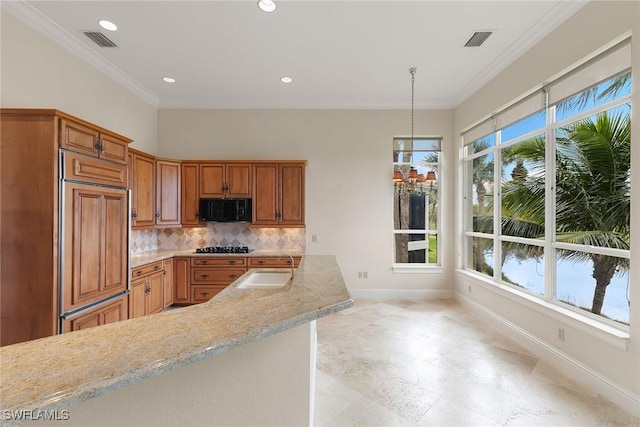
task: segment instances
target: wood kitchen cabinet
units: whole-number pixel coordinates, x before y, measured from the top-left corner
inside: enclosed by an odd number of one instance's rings
[[[0,113],[0,203],[1,209],[0,236],[0,295],[0,345],[7,345],[53,335],[62,331],[105,322],[117,317],[114,312],[93,320],[76,318],[74,326],[67,326],[79,311],[61,321],[60,310],[64,305],[77,307],[76,302],[93,301],[91,295],[100,297],[105,289],[119,290],[126,283],[128,265],[126,228],[128,199],[124,190],[104,189],[96,185],[76,186],[61,185],[65,172],[71,179],[126,188],[127,170],[125,166],[130,139],[60,111],[52,109],[13,109],[1,108]]]
[[[174,286],[173,301],[174,304],[179,305],[190,304],[191,300],[190,281],[190,257],[175,257],[173,260],[174,278],[173,282]]]
[[[197,226],[200,224],[199,217],[199,199],[200,195],[199,186],[199,163],[189,162],[182,162],[181,169],[181,224],[184,226]]]
[[[62,239],[62,275],[64,287],[62,305],[62,312],[69,312],[103,297],[125,291],[127,284],[128,258],[127,235],[128,195],[125,189],[115,189],[73,182],[65,182],[63,186],[65,215]]]
[[[127,157],[127,146],[128,142],[117,136],[114,136],[107,132],[103,132],[94,126],[82,121],[65,118],[60,121],[60,146],[65,149],[119,163],[126,163]]]
[[[129,186],[131,190],[131,218],[132,229],[139,229],[154,228],[156,217],[155,200],[156,196],[155,185],[156,180],[155,169],[155,161],[153,157],[145,153],[131,149],[130,148],[128,156],[129,176]]]
[[[153,262],[132,269],[129,299],[129,318],[134,318],[162,311],[164,308],[164,300],[163,261]]]
[[[251,268],[263,267],[266,268],[272,268],[291,267],[291,258],[288,256],[284,256],[280,257],[248,257],[248,267]],[[293,256],[294,263],[294,267],[298,267],[302,257],[300,256]]]
[[[63,332],[70,332],[116,322],[127,319],[127,299],[124,295],[113,300],[108,301],[86,312],[64,319],[63,326]]]
[[[252,225],[303,227],[305,219],[304,213],[305,195],[305,162],[280,162],[278,163],[257,163],[253,165],[253,186]]]
[[[251,198],[251,173],[252,171],[250,163],[237,163],[233,162],[217,163],[201,162],[199,170],[199,185],[200,193],[199,197],[204,198]]]
[[[221,291],[227,286],[246,272],[246,258],[234,257],[222,257],[200,258],[195,257],[191,259],[191,302],[195,304],[207,301]]]
[[[180,200],[180,195],[181,187],[180,183],[181,177],[181,165],[179,161],[163,159],[155,159],[155,171],[156,175],[155,184],[156,189],[155,204],[156,211],[155,218],[155,225],[165,227],[179,227],[181,223],[180,218],[181,211]]]
[[[173,304],[174,284],[174,271],[173,266],[174,264],[173,259],[167,259],[163,261],[163,308],[167,308]]]

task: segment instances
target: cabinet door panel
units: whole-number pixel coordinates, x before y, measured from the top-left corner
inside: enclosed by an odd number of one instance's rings
[[[138,228],[151,227],[155,224],[155,184],[154,161],[152,158],[136,154],[133,159],[134,165],[133,169],[134,171],[134,205],[136,216],[134,223],[134,227]]]
[[[198,210],[199,206],[199,190],[198,186],[199,176],[199,171],[198,164],[182,164],[181,173],[181,223],[184,225],[199,225],[199,214]]]
[[[100,137],[101,146],[101,150],[99,156],[104,159],[119,163],[126,163],[127,157],[127,142],[109,135],[101,134]]]
[[[164,308],[168,307],[173,304],[174,283],[173,282],[174,275],[173,266],[173,259],[168,259],[163,261],[163,306]]]
[[[72,183],[64,183],[65,212],[69,213],[65,216],[62,261],[64,303],[63,311],[66,312],[97,299],[100,295],[102,275],[100,271],[102,264],[103,243],[101,233],[103,196],[101,189],[92,186]]]
[[[134,318],[146,315],[146,292],[147,278],[140,278],[142,279],[132,280],[131,285],[129,296],[129,319]]]
[[[190,293],[189,289],[190,283],[190,273],[189,258],[174,258],[174,303],[183,304],[190,303]]]
[[[67,120],[62,119],[61,122],[61,136],[60,143],[61,147],[69,150],[86,154],[96,157],[98,156],[98,151],[95,146],[99,144],[99,132],[93,128]]]
[[[163,289],[163,276],[162,272],[158,272],[160,273],[155,273],[149,276],[147,281],[149,290],[147,294],[147,309],[146,314],[158,313],[163,310],[164,306]]]
[[[126,290],[127,282],[127,266],[128,250],[127,243],[128,225],[127,221],[128,207],[128,198],[125,190],[109,190],[104,196],[104,219],[103,223],[105,248],[103,265],[104,277],[103,292],[113,293]]]
[[[176,226],[180,225],[180,163],[171,161],[156,160],[156,209],[157,213],[155,221],[156,225],[171,226]]]
[[[251,198],[251,164],[226,164],[226,182],[228,186],[228,190],[227,197],[244,198]]]
[[[305,199],[304,190],[304,166],[300,165],[280,165],[280,177],[281,181],[280,192],[280,210],[281,214],[280,223],[284,225],[304,225],[304,203]]]
[[[223,189],[224,179],[224,164],[200,164],[200,197],[205,198],[210,198],[223,197],[224,195]]]
[[[101,324],[105,324],[114,323],[123,320],[127,320],[126,299],[123,297],[116,302],[105,307],[101,312]]]
[[[277,224],[277,219],[276,214],[277,206],[278,168],[276,164],[257,164],[253,166],[253,190],[252,213],[252,224],[265,225]]]

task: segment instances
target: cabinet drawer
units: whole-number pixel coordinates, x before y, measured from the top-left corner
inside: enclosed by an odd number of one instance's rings
[[[155,262],[146,264],[131,269],[131,275],[132,279],[143,277],[150,274],[155,272],[162,271],[163,267],[162,265],[162,261]]]
[[[64,177],[65,179],[109,185],[123,187],[127,187],[128,182],[126,165],[117,164],[90,157],[85,156],[66,151],[64,154]]]
[[[191,265],[194,266],[246,266],[246,258],[242,257],[224,258],[219,257],[203,258],[193,257],[195,258],[191,258]]]
[[[248,259],[248,266],[251,267],[291,267],[291,259],[287,256],[285,257],[253,257]],[[294,266],[296,267],[300,264],[301,257],[294,257]]]
[[[85,312],[77,314],[71,317],[64,319],[63,324],[63,332],[70,332],[116,322],[127,319],[127,299],[123,296]]]
[[[196,267],[191,268],[191,284],[209,284],[228,285],[238,278],[247,271],[245,268],[218,268]]]
[[[206,285],[208,286],[200,285],[191,286],[191,302],[195,304],[196,303],[201,303],[207,301],[220,292],[225,289],[226,285]]]

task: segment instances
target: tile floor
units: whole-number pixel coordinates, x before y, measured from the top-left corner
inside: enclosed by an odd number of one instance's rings
[[[318,342],[315,425],[319,427],[367,426],[640,426],[640,421],[590,390],[568,378],[481,320],[454,300],[418,301],[401,300],[381,302],[357,300],[352,308],[317,320]]]

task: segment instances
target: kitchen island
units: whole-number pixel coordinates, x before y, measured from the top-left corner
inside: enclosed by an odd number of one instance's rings
[[[236,281],[208,302],[130,320],[0,348],[2,424],[13,425],[17,419],[46,409],[45,415],[68,417],[67,421],[53,421],[58,425],[81,425],[90,421],[92,425],[191,424],[298,424],[306,416],[305,425],[313,414],[313,391],[315,360],[315,319],[351,306],[352,302],[334,256],[304,256],[292,281],[282,289],[237,289]]]

